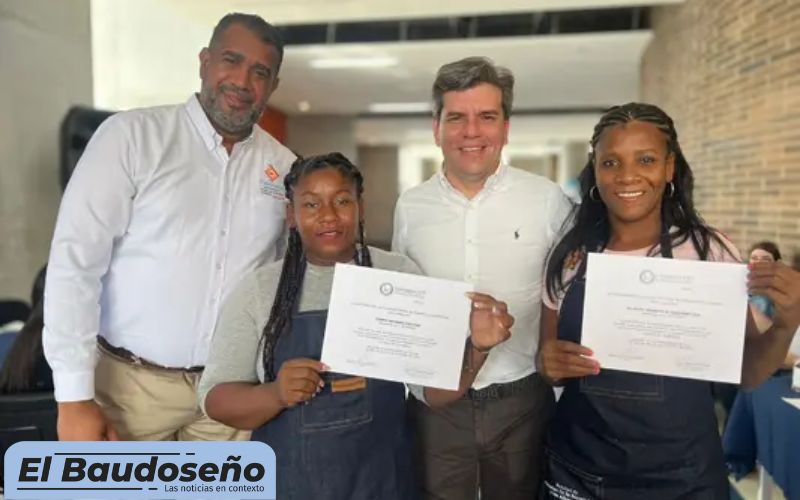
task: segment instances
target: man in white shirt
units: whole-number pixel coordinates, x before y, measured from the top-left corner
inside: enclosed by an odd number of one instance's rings
[[[53,239],[46,282],[44,348],[52,369],[59,410],[58,431],[60,440],[134,439],[139,440],[221,440],[247,437],[204,416],[197,404],[196,389],[222,302],[242,276],[262,264],[276,260],[284,231],[284,196],[282,180],[295,155],[255,125],[277,85],[284,45],[277,30],[258,16],[230,13],[216,25],[208,47],[199,52],[201,90],[184,104],[121,112],[106,120],[91,139],[64,194]]]
[[[478,488],[482,500],[536,498],[539,486],[544,429],[555,405],[551,388],[535,373],[535,358],[538,342],[543,267],[548,252],[572,206],[558,186],[548,180],[505,165],[500,156],[507,139],[513,94],[513,75],[485,58],[472,57],[442,66],[433,85],[434,116],[433,123],[434,139],[445,157],[441,173],[402,194],[396,206],[393,249],[411,257],[427,275],[470,282],[479,290],[507,303],[515,322],[510,339],[482,355],[487,357],[466,397],[442,407],[426,389],[424,403],[411,398],[412,412],[416,421],[419,472],[425,498],[435,499],[476,498]]]

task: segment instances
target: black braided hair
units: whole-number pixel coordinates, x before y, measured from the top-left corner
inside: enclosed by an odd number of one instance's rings
[[[262,359],[266,381],[275,379],[274,356],[274,350],[280,336],[291,328],[291,318],[301,290],[307,262],[299,232],[296,228],[290,228],[287,248],[279,281],[269,318],[262,333],[262,342],[263,346]],[[297,159],[292,165],[290,171],[284,178],[286,196],[289,201],[293,200],[294,189],[302,177],[310,173],[327,168],[333,168],[354,183],[359,202],[363,193],[363,178],[357,167],[341,153],[335,152],[327,154]],[[363,220],[359,220],[358,239],[354,258],[357,265],[361,266],[372,267],[371,256],[364,239]]]
[[[660,108],[651,104],[632,102],[624,105],[611,107],[603,115],[594,129],[590,144],[592,149],[586,165],[579,175],[581,202],[573,211],[573,216],[569,219],[575,223],[549,255],[546,277],[546,291],[553,298],[570,283],[563,282],[563,272],[567,261],[572,261],[576,255],[584,255],[588,252],[598,252],[606,248],[611,235],[607,208],[601,199],[592,199],[589,192],[597,185],[594,170],[595,150],[602,135],[609,128],[635,121],[653,124],[666,136],[668,154],[674,154],[674,165],[673,188],[661,198],[661,235],[659,243],[649,250],[651,256],[657,248],[671,249],[690,239],[701,260],[707,260],[712,240],[720,245],[726,252],[731,253],[714,230],[707,225],[695,209],[692,196],[694,181],[692,172],[678,141],[678,135],[672,119]],[[577,272],[573,279],[583,277],[586,269],[586,258],[581,258]]]

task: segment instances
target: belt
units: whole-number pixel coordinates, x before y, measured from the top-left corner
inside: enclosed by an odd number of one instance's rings
[[[527,376],[517,380],[505,383],[492,384],[484,388],[476,390],[471,388],[466,391],[463,398],[473,400],[491,400],[508,398],[526,392],[543,383],[539,374],[535,372]]]
[[[194,366],[186,368],[167,367],[150,361],[136,355],[130,351],[124,348],[114,346],[101,336],[97,336],[98,344],[101,350],[120,360],[131,364],[148,368],[174,372],[198,373],[203,371],[204,366]]]

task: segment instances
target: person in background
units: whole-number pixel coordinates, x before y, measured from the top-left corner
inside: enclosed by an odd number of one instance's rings
[[[768,330],[772,324],[775,313],[775,307],[770,298],[764,295],[755,295],[751,294],[749,301],[752,306],[753,317],[759,330],[763,332]],[[778,246],[774,242],[768,241],[761,241],[752,246],[749,255],[749,263],[764,262],[776,262],[781,261],[782,257]],[[800,359],[800,335],[796,332],[786,357],[781,367],[784,370],[791,370]],[[796,262],[798,258],[796,255],[793,265],[793,269],[800,270],[800,265]]]
[[[753,263],[758,262],[777,262],[781,260],[781,253],[778,247],[774,242],[768,241],[761,241],[752,246],[749,253],[749,262]]]
[[[58,413],[58,432],[60,440],[222,440],[247,438],[247,434],[208,419],[198,406],[196,390],[222,303],[243,275],[280,257],[285,236],[283,178],[295,156],[256,124],[277,86],[284,45],[278,30],[256,15],[234,13],[222,17],[199,56],[200,91],[183,104],[121,112],[110,117],[97,129],[73,173],[61,204],[50,253],[44,312],[44,350],[53,371]]]
[[[760,331],[766,331],[770,325],[775,313],[774,305],[769,298],[763,295],[750,295],[749,303],[754,306],[753,316]],[[777,262],[781,260],[781,254],[779,249],[776,244],[770,241],[761,241],[752,246],[750,250],[748,259],[750,263],[763,262]]]

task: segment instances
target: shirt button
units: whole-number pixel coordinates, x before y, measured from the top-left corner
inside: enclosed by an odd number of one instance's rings
[[[222,264],[218,263],[219,264],[215,264],[217,265],[215,266],[217,270],[221,270],[222,268]]]
[[[224,229],[220,231],[220,233],[222,236],[226,236],[227,235],[227,231]]]

